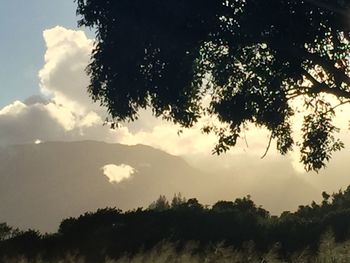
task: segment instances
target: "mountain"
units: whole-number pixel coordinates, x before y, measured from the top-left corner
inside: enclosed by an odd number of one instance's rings
[[[275,212],[296,208],[300,201],[311,202],[311,198],[321,193],[298,178],[288,177],[288,180],[275,174],[271,177],[266,177],[262,174],[254,178],[232,172],[215,173],[193,168],[183,159],[145,145],[128,146],[119,144],[110,144],[94,141],[82,141],[78,142],[49,142],[37,144],[14,145],[0,148],[0,221],[23,229],[32,228],[50,232],[55,231],[62,219],[109,206],[127,210],[139,207],[146,207],[163,193],[170,199],[176,193],[180,192],[187,198],[195,197],[205,204],[211,204],[221,199],[232,200],[243,195],[251,194],[255,202]],[[102,168],[108,164],[121,165],[128,165],[135,169],[135,173],[130,178],[119,183],[110,183],[109,179],[105,176]],[[247,167],[247,169],[258,173],[258,169]]]
[[[156,199],[162,193],[174,193],[181,192],[186,196],[189,192],[190,188],[200,180],[200,173],[191,167],[182,159],[150,147],[141,145],[129,146],[91,141],[81,142],[52,142],[37,144],[17,145],[2,148],[0,154],[0,176],[1,180],[0,189],[0,221],[6,221],[13,225],[25,228],[29,227],[46,231],[55,229],[63,217],[76,216],[84,212],[108,206],[128,209],[146,206]],[[109,164],[119,165],[123,164],[131,166],[136,170],[131,179],[123,181],[117,184],[110,182],[103,172],[102,167]]]

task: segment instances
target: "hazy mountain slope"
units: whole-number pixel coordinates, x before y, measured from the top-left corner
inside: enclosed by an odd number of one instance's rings
[[[247,168],[247,174],[238,174],[234,171],[213,173],[195,169],[182,159],[151,147],[141,145],[129,146],[91,141],[81,142],[54,142],[3,147],[0,152],[0,222],[5,221],[12,225],[24,228],[32,228],[48,231],[55,230],[62,219],[71,216],[76,216],[87,211],[91,211],[108,206],[120,208],[124,210],[136,208],[141,206],[146,207],[161,194],[166,194],[169,198],[175,193],[180,192],[188,198],[195,197],[205,204],[210,204],[221,199],[231,200],[250,193],[257,204],[261,204],[274,213],[296,208],[304,199],[306,204],[310,202],[313,197],[321,193],[296,177],[289,180],[279,174],[280,170],[272,170],[266,174],[251,166]],[[102,167],[108,164],[124,164],[132,166],[138,171],[129,179],[118,184],[111,184],[107,177],[103,175]],[[253,178],[252,171],[256,174]]]
[[[32,227],[47,230],[53,229],[63,217],[74,216],[89,210],[94,210],[100,207],[115,206],[126,209],[147,205],[162,193],[174,193],[180,191],[185,194],[189,194],[189,189],[199,181],[199,173],[180,158],[165,153],[150,147],[140,145],[134,146],[125,146],[117,144],[109,144],[97,142],[84,142],[64,143],[60,142],[46,143],[35,145],[20,145],[2,148],[0,155],[0,175],[1,179],[0,190],[0,220],[22,227]],[[117,164],[129,164],[137,170],[132,179],[116,184],[111,184],[103,174],[102,167],[107,164]]]

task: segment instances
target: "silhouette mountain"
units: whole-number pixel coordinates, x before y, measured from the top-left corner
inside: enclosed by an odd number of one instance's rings
[[[127,210],[139,207],[146,207],[153,201],[163,194],[170,198],[176,193],[180,192],[187,198],[195,197],[205,204],[211,204],[221,199],[232,199],[249,193],[257,204],[267,204],[266,208],[274,213],[289,209],[296,209],[302,199],[308,204],[313,196],[319,195],[320,190],[314,189],[298,178],[286,181],[284,177],[279,177],[276,173],[271,180],[262,175],[251,183],[243,181],[244,175],[229,173],[214,173],[196,169],[192,167],[183,159],[145,145],[128,146],[119,144],[111,144],[94,141],[82,141],[78,142],[48,142],[44,143],[7,146],[0,149],[0,221],[23,229],[32,228],[50,232],[55,231],[62,219],[109,206]],[[110,183],[108,178],[104,175],[102,167],[109,164],[119,165],[124,164],[133,167],[135,171],[131,178],[117,183]],[[285,189],[297,189],[289,192]]]
[[[31,227],[48,231],[55,229],[63,217],[76,216],[84,212],[107,206],[129,209],[148,205],[161,193],[175,193],[180,191],[185,195],[189,193],[189,189],[199,180],[199,172],[192,168],[182,159],[144,145],[128,146],[117,144],[109,144],[91,141],[69,143],[59,142],[10,146],[2,149],[0,155],[0,174],[1,178],[0,191],[1,204],[0,209],[0,219],[24,228]],[[131,179],[123,181],[117,184],[110,182],[103,172],[102,167],[108,164],[120,165],[125,164],[137,169]]]

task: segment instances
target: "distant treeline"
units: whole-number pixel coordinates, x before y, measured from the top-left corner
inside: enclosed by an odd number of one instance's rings
[[[150,251],[160,243],[165,241],[176,245],[175,250],[181,251],[188,242],[196,242],[197,248],[193,253],[199,253],[210,245],[219,243],[226,247],[231,247],[237,250],[245,249],[248,244],[253,244],[255,252],[262,255],[274,249],[281,258],[287,259],[296,252],[306,250],[316,254],[319,248],[320,240],[326,233],[333,232],[336,243],[350,239],[350,186],[344,191],[340,191],[331,195],[322,192],[323,200],[319,205],[314,202],[310,205],[302,206],[295,212],[284,212],[279,217],[270,215],[268,211],[256,205],[249,196],[230,201],[219,201],[211,207],[204,206],[195,199],[186,199],[177,194],[170,202],[162,195],[146,209],[140,208],[130,211],[124,212],[116,208],[108,208],[86,213],[76,218],[69,218],[62,221],[57,232],[52,234],[42,234],[35,230],[21,231],[9,227],[6,223],[0,224],[0,258],[9,262],[11,258],[22,257],[29,261],[39,257],[45,262],[57,260],[64,255],[70,254],[84,258],[88,262],[104,262],[106,258],[117,259],[127,255],[131,256],[141,251]]]

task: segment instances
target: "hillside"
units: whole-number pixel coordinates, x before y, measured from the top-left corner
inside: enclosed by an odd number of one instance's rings
[[[204,204],[212,204],[218,200],[232,200],[237,197],[250,194],[255,202],[275,214],[285,210],[296,209],[298,205],[310,202],[315,196],[319,196],[320,191],[314,189],[299,178],[280,176],[278,171],[273,174],[260,174],[253,178],[233,172],[223,173],[195,169],[180,157],[174,156],[148,146],[140,145],[130,146],[92,141],[82,141],[78,142],[51,142],[36,144],[15,145],[1,148],[0,153],[0,222],[4,221],[13,226],[24,229],[33,228],[42,231],[56,231],[61,219],[106,207],[116,207],[126,210],[142,207],[146,207],[161,194],[165,194],[169,198],[180,191],[187,198],[195,197]],[[109,164],[119,165],[124,164],[134,168],[135,172],[130,179],[115,183],[110,183],[108,178],[104,175],[102,167]]]
[[[61,219],[65,217],[78,215],[86,211],[92,211],[98,208],[108,206],[129,209],[147,205],[162,193],[175,193],[181,191],[184,195],[189,194],[191,186],[198,183],[200,178],[200,173],[188,165],[182,159],[144,145],[129,146],[89,141],[71,143],[53,142],[38,144],[18,145],[2,148],[0,155],[0,174],[1,178],[0,191],[0,220],[22,228],[28,227],[48,231],[56,229]],[[126,164],[137,170],[131,179],[123,181],[118,184],[110,183],[108,179],[103,173],[102,167],[108,164]]]

